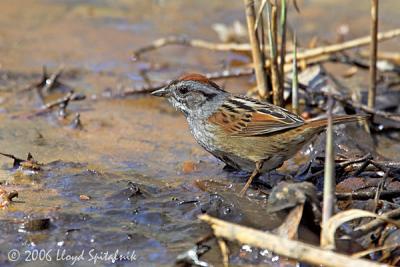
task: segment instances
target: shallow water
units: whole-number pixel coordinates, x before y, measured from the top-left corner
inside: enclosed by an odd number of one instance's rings
[[[74,266],[94,266],[89,254],[90,248],[99,254],[119,250],[119,254],[135,253],[136,259],[123,261],[120,265],[147,266],[171,265],[178,254],[192,247],[198,238],[210,232],[208,227],[196,220],[196,216],[205,211],[236,222],[268,229],[276,225],[276,220],[265,213],[265,199],[239,201],[232,189],[240,189],[246,175],[225,173],[222,169],[223,165],[200,148],[191,137],[184,118],[173,110],[165,101],[146,96],[139,96],[126,99],[101,99],[109,90],[142,85],[145,81],[138,73],[152,62],[159,66],[148,74],[154,82],[173,78],[181,73],[190,71],[205,72],[221,70],[226,64],[226,59],[235,55],[174,46],[144,55],[145,61],[132,61],[131,51],[160,37],[182,34],[195,38],[217,41],[217,36],[210,27],[214,22],[231,23],[235,20],[244,20],[242,1],[110,1],[2,0],[0,4],[0,112],[0,152],[13,154],[22,158],[30,151],[37,161],[44,163],[43,170],[32,174],[12,170],[12,160],[0,156],[0,181],[7,190],[17,189],[19,193],[18,201],[6,209],[0,211],[0,265],[39,266],[69,266],[73,260],[57,260],[57,251],[76,256],[84,250],[84,260],[79,260]],[[343,1],[300,1],[301,14],[296,14],[291,7],[291,22],[305,44],[315,34],[323,40],[334,40],[336,29],[343,24],[351,24],[349,38],[367,34],[368,12],[366,5],[351,8]],[[85,101],[71,103],[68,107],[69,116],[63,121],[52,113],[27,119],[14,116],[31,113],[42,105],[34,92],[16,92],[40,78],[42,65],[46,65],[52,73],[62,64],[66,66],[61,80],[88,97]],[[382,19],[382,30],[398,27],[397,11],[400,6],[399,1],[388,1],[381,2],[385,15]],[[34,218],[50,218],[50,228],[42,231],[27,231],[22,228],[23,221]],[[225,86],[237,92],[245,92],[251,85],[248,79],[228,80]],[[28,262],[26,257],[36,249],[45,249],[53,260]],[[77,111],[81,114],[83,130],[74,130],[68,126]],[[10,249],[20,250],[21,258],[15,263],[7,259]],[[218,265],[220,256],[215,254],[208,259]],[[396,48],[396,42],[384,43],[384,48]],[[99,265],[111,265],[110,260],[99,260]],[[269,262],[267,258],[254,260],[249,263]],[[205,181],[214,180],[202,186],[196,180]],[[90,196],[90,200],[81,200],[80,195]],[[56,92],[53,98],[62,95]]]

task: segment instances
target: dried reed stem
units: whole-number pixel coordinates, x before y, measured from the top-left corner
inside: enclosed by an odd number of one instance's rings
[[[400,53],[397,52],[381,51],[379,53],[378,51],[377,58],[379,60],[384,60],[393,61],[397,63],[400,63]],[[365,58],[369,58],[370,54],[369,51],[364,50],[360,52],[360,55]]]
[[[286,51],[286,35],[287,29],[286,25],[287,15],[287,11],[286,0],[281,0],[281,13],[280,17],[281,35],[280,58],[279,70],[280,80],[280,88],[282,88],[282,93],[284,89],[284,81],[285,77],[284,66]]]
[[[132,53],[135,57],[139,57],[141,54],[155,50],[168,45],[182,45],[219,51],[247,52],[251,52],[252,46],[247,43],[242,44],[230,43],[214,43],[198,39],[191,39],[180,37],[171,36],[166,38],[157,39],[152,43],[136,50]],[[371,40],[370,36],[354,39],[343,43],[310,49],[302,52],[298,55],[299,59],[306,59],[334,53],[357,47],[364,46],[370,44]],[[378,41],[384,41],[400,36],[400,28],[388,31],[379,33],[377,37]],[[400,61],[400,56],[398,53],[380,52],[377,58]],[[286,55],[286,62],[291,62],[293,58],[289,55]],[[264,47],[265,51],[269,51],[269,47]],[[364,51],[360,52],[364,57]]]
[[[299,114],[299,104],[298,93],[299,89],[298,82],[297,61],[297,56],[296,58],[297,50],[297,44],[296,35],[294,32],[293,39],[294,47],[293,51],[293,55],[292,84],[292,112],[296,114]],[[284,66],[284,64],[280,64],[283,66]]]
[[[326,225],[326,224],[329,219],[333,214],[334,210],[334,203],[335,181],[335,168],[334,153],[333,130],[333,122],[332,118],[333,100],[333,96],[329,95],[328,103],[327,118],[328,123],[326,133],[326,140],[324,176],[324,186],[323,203],[322,226],[323,229]]]
[[[256,22],[255,20],[255,25],[254,29],[257,30],[259,24],[262,17],[262,14],[266,4],[268,0],[262,0],[261,4],[260,5],[259,9],[257,13]]]
[[[307,50],[303,52],[299,52],[297,56],[297,60],[309,59],[311,58],[342,51],[350,49],[367,45],[371,43],[371,36],[366,36],[360,38],[354,39],[343,43],[320,47]],[[377,38],[378,41],[383,41],[391,39],[400,36],[400,28],[384,32],[378,33]],[[286,58],[286,62],[292,62],[293,59],[289,54]]]
[[[267,6],[268,22],[269,27],[268,29],[269,35],[268,33],[269,38],[270,54],[270,63],[272,88],[273,92],[273,104],[278,106],[282,106],[283,102],[283,90],[280,89],[280,84],[278,64],[277,47],[277,9],[275,5],[271,5],[267,0],[266,8]]]
[[[370,61],[369,80],[368,103],[369,108],[374,108],[375,104],[376,92],[376,80],[377,68],[376,64],[377,58],[377,45],[378,23],[378,0],[371,0],[371,34],[370,57]]]
[[[360,259],[354,259],[346,255],[327,250],[298,241],[292,240],[275,235],[268,232],[261,231],[231,223],[218,219],[212,217],[208,215],[199,215],[200,220],[204,221],[210,224],[216,236],[232,241],[236,241],[240,243],[268,250],[279,255],[314,265],[320,265],[336,267],[340,266],[345,267],[359,266],[368,267],[389,266],[387,265],[382,265],[371,261]]]
[[[255,9],[253,0],[244,0],[246,12],[246,17],[249,35],[249,38],[252,50],[252,55],[254,66],[257,83],[258,90],[259,94],[262,98],[268,98],[269,92],[267,85],[265,72],[264,65],[264,58],[261,51],[259,41],[257,36],[257,32],[255,30]]]
[[[237,43],[219,43],[209,42],[204,40],[198,39],[190,39],[185,37],[173,36],[169,36],[171,37],[161,38],[154,41],[150,44],[137,49],[137,50],[133,51],[133,57],[139,58],[143,54],[151,51],[156,50],[165,46],[174,45],[181,45],[212,50],[219,51],[245,52],[251,52],[251,47],[249,43],[245,43],[241,44]]]

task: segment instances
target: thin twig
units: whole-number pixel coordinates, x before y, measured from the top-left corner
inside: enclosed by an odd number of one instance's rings
[[[246,67],[225,70],[217,72],[207,73],[203,74],[209,79],[216,80],[220,79],[235,78],[246,76],[254,75],[254,69],[252,69],[252,66],[244,66]],[[169,84],[171,80],[166,81],[157,83],[150,85],[147,84],[132,88],[125,88],[122,92],[114,94],[113,97],[123,97],[131,95],[151,93],[153,91],[161,88]],[[313,64],[318,63],[329,60],[329,56],[326,55],[319,58],[315,58],[309,59],[304,60],[305,64]],[[289,64],[285,64],[285,71],[289,71],[292,70],[292,63],[287,63]],[[267,62],[266,68],[270,66],[268,60]],[[290,78],[288,81],[291,82]]]
[[[295,8],[295,9],[300,15],[300,9],[298,5],[296,0],[293,0],[293,4]]]
[[[83,127],[80,117],[80,113],[76,113],[74,118],[70,124],[69,128],[81,130]]]
[[[2,155],[9,158],[13,159],[13,168],[18,168],[20,166],[21,162],[27,161],[25,160],[24,160],[14,156],[15,155],[0,152],[0,155]]]
[[[378,205],[380,198],[382,192],[385,187],[387,179],[390,173],[390,170],[387,170],[384,174],[384,175],[378,185],[376,191],[374,199],[373,210],[371,211],[375,212],[378,207]]]
[[[50,111],[54,109],[52,108],[59,107],[65,109],[69,102],[72,101],[79,101],[83,100],[87,97],[86,96],[82,94],[77,94],[72,90],[69,92],[64,96],[52,102],[48,103],[44,105],[38,110],[33,113],[26,114],[15,116],[16,117],[21,117],[30,118],[34,116],[37,116],[45,114]]]
[[[374,166],[376,171],[376,169],[382,171],[386,173],[390,167],[390,169],[400,169],[400,162],[388,161],[377,161],[373,160],[371,154],[369,153],[359,158],[351,159],[344,161],[336,163],[335,167],[337,171],[342,170],[351,165],[358,166],[356,165],[362,163],[361,167],[351,176],[355,176],[359,174],[370,164]],[[320,175],[325,171],[321,170],[317,172],[310,175],[303,179],[307,180]],[[321,160],[325,160],[325,158],[320,158]],[[361,170],[359,169],[364,168]]]
[[[351,106],[356,109],[359,109],[367,113],[380,116],[394,121],[400,122],[400,114],[387,112],[382,111],[374,109],[360,103],[352,101],[348,98],[341,95],[335,94],[333,96],[334,100],[335,99],[350,106]]]
[[[400,53],[396,52],[380,51],[378,51],[377,58],[380,60],[385,60],[392,61],[398,63],[400,63]],[[360,56],[364,58],[369,58],[370,54],[370,52],[365,50],[361,51],[360,52]]]
[[[54,87],[57,85],[59,77],[60,77],[64,69],[64,65],[60,66],[58,70],[51,75],[50,77],[45,80],[45,83],[41,90],[41,92],[46,94],[47,93]]]
[[[375,166],[380,166],[380,168],[384,167],[387,168],[400,169],[400,162],[392,161],[380,161],[370,160],[371,164],[373,164]]]
[[[367,154],[359,158],[350,159],[343,161],[338,164],[338,167],[343,168],[341,169],[345,168],[350,165],[367,161],[371,159],[372,159],[372,157],[370,153],[367,153]]]
[[[200,220],[204,221],[210,224],[216,236],[227,240],[234,241],[256,247],[269,250],[270,252],[303,262],[315,265],[320,265],[336,267],[339,266],[343,267],[358,266],[372,267],[373,266],[386,266],[371,261],[360,259],[354,259],[348,256],[331,251],[322,249],[318,247],[301,242],[277,236],[268,232],[261,231],[231,223],[218,219],[212,217],[208,215],[199,216]]]
[[[248,43],[237,44],[239,43],[215,43],[198,39],[192,39],[184,37],[169,36],[171,37],[161,38],[156,40],[150,44],[133,51],[133,55],[137,58],[143,54],[169,45],[181,45],[207,49],[218,51],[245,52],[251,52],[251,45]],[[329,54],[345,50],[370,44],[371,39],[369,35],[368,37],[359,38],[338,44],[310,49],[302,52],[300,59],[326,54]],[[379,33],[377,37],[377,41],[383,41],[391,39],[400,35],[400,28],[388,31]],[[378,52],[378,58],[396,61],[400,61],[400,54],[396,53],[382,52]],[[285,62],[292,60],[289,55]],[[269,47],[264,47],[266,53],[269,49]],[[33,89],[30,87],[24,90]],[[364,52],[360,53],[364,56]]]
[[[251,68],[238,68],[236,69],[225,70],[218,72],[214,72],[203,74],[209,79],[214,80],[230,78],[237,78],[239,77],[253,75],[255,71]],[[150,85],[152,86],[147,85],[147,84],[139,87],[133,88],[129,88],[125,89],[122,93],[115,95],[121,97],[138,94],[145,94],[153,92],[153,91],[161,88],[168,85],[171,81],[172,80],[168,80],[160,83]]]
[[[208,241],[216,237],[214,236],[211,232],[207,234],[203,236],[202,236],[196,241],[196,245],[199,246]]]
[[[371,191],[366,191],[368,192],[357,192],[339,193],[335,193],[335,196],[337,200],[365,200],[372,199],[375,197],[376,193]],[[400,194],[400,190],[389,190],[385,191],[382,191],[380,194],[379,199],[391,199],[399,196]]]
[[[52,102],[46,104],[42,106],[41,111],[48,110],[49,110],[64,103],[68,103],[74,96],[75,95],[73,90],[71,90],[64,96]]]
[[[399,244],[397,243],[394,244],[386,245],[378,247],[372,248],[355,253],[352,254],[351,257],[356,258],[360,258],[372,254],[370,253],[375,253],[381,251],[393,248],[399,247]]]
[[[332,97],[336,100],[341,102],[342,103],[352,107],[355,109],[359,109],[369,114],[375,115],[398,122],[400,122],[400,114],[387,112],[374,109],[371,108],[366,105],[353,101],[348,97],[338,94],[332,94]],[[321,92],[314,92],[314,94],[316,94],[323,95],[327,97],[329,95],[325,92],[319,91]],[[328,74],[331,77],[333,82],[338,85],[342,85],[339,83],[337,83],[337,81],[333,76]],[[308,92],[304,91],[302,91],[306,93]]]
[[[370,44],[371,40],[370,36],[367,36],[355,39],[345,42],[311,49],[298,53],[297,57],[299,61],[303,59],[307,59],[319,56],[324,55],[330,54],[346,50],[358,47],[365,46]],[[382,41],[389,40],[396,37],[400,36],[400,28],[392,30],[378,33],[377,37],[377,41]],[[286,62],[292,62],[293,59],[291,55],[286,55]]]
[[[269,90],[267,86],[266,77],[264,66],[264,58],[260,48],[260,44],[257,35],[256,31],[254,30],[255,20],[255,15],[254,0],[244,0],[245,7],[246,13],[246,17],[249,35],[250,42],[252,49],[252,54],[253,64],[255,71],[259,95],[263,98],[267,98],[269,95]]]
[[[251,51],[251,45],[247,43],[243,44],[230,43],[226,44],[222,43],[216,43],[208,42],[203,40],[191,39],[183,37],[173,37],[162,38],[155,41],[151,44],[138,49],[132,53],[137,57],[144,53],[169,45],[183,45],[214,50],[225,51],[247,52]],[[323,55],[327,55],[338,52],[358,47],[369,45],[371,41],[370,36],[354,39],[343,43],[309,49],[298,53],[298,60],[307,59]],[[400,36],[400,28],[388,31],[378,33],[377,37],[377,41],[384,41]],[[400,60],[400,55],[395,53],[387,56],[384,52],[381,52],[377,55],[383,59]],[[287,64],[293,61],[293,57],[291,55],[287,55],[285,60]],[[26,90],[32,89],[33,86],[29,86]],[[268,50],[268,47],[263,48]]]
[[[369,233],[382,225],[386,223],[386,222],[381,219],[378,218],[373,220],[368,223],[356,228],[352,234],[351,233],[352,238],[357,238]],[[400,208],[394,210],[392,210],[383,214],[382,213],[382,217],[390,218],[391,219],[395,219],[400,217]]]
[[[369,153],[364,156],[360,158],[352,159],[345,161],[337,163],[336,163],[335,167],[338,171],[343,169],[350,165],[362,162],[364,162],[372,157],[371,156]],[[310,175],[303,179],[305,180],[309,180],[320,175],[324,173],[325,170],[323,169],[319,171]],[[326,160],[325,158],[324,160]]]
[[[370,61],[369,81],[368,102],[368,107],[373,108],[375,107],[376,89],[376,71],[377,65],[376,67],[377,55],[377,44],[378,22],[378,0],[371,0],[371,30]]]
[[[297,61],[300,63],[304,63],[309,64],[316,63],[328,60],[331,54],[359,47],[368,45],[370,42],[370,36],[365,36],[365,37],[354,39],[343,43],[326,46],[319,47],[306,50],[302,52],[297,52]],[[400,36],[400,29],[395,29],[388,31],[379,33],[377,37],[378,41],[384,41],[392,39],[396,37]],[[284,70],[286,71],[291,70],[292,64],[287,63],[292,63],[293,59],[293,54],[287,54],[285,60],[286,60]],[[268,68],[271,64],[270,59],[267,59],[265,63],[265,67]]]
[[[43,65],[42,68],[42,74],[40,80],[30,85],[29,85],[19,91],[22,93],[22,92],[26,92],[34,89],[41,88],[46,84],[46,80],[48,79],[47,69],[45,65]]]
[[[170,45],[180,45],[193,47],[207,49],[217,51],[222,51],[243,52],[251,52],[251,47],[249,43],[245,43],[241,44],[237,43],[215,43],[203,40],[197,39],[192,39],[185,37],[173,36],[169,36],[171,37],[161,38],[156,40],[150,44],[142,47],[132,52],[135,58],[139,58],[142,54]]]
[[[222,262],[224,267],[228,267],[229,265],[229,251],[228,247],[226,243],[222,238],[218,238],[217,241],[218,244],[221,251],[222,257]]]
[[[355,177],[359,175],[368,167],[370,163],[369,160],[366,160],[366,161],[362,163],[360,167],[358,167],[358,169],[353,173],[353,177],[354,175]]]

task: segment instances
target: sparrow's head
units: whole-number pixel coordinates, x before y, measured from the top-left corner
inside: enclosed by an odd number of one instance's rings
[[[173,106],[184,113],[188,117],[207,117],[216,110],[223,101],[229,94],[223,90],[215,83],[208,79],[204,76],[199,74],[187,74],[171,82],[170,84],[163,88],[152,92],[152,95],[163,97],[166,97]]]

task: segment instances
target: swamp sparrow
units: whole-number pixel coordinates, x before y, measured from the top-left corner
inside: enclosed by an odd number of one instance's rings
[[[305,120],[283,108],[261,101],[243,96],[235,96],[223,90],[215,83],[200,74],[188,74],[173,81],[165,87],[151,93],[156,96],[166,97],[172,105],[183,113],[187,119],[191,132],[198,143],[206,150],[232,168],[252,172],[250,177],[240,194],[244,194],[254,178],[260,174],[278,168],[288,159],[294,155],[315,136],[327,127],[327,119]],[[367,117],[363,115],[341,115],[333,117],[333,124],[358,121]]]

